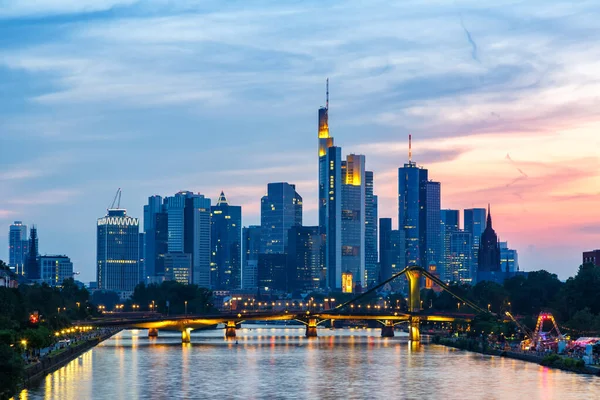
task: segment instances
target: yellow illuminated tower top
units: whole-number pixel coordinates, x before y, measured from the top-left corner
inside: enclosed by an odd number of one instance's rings
[[[325,156],[327,148],[332,147],[333,145],[333,138],[329,135],[328,116],[329,96],[328,83],[328,79],[327,77],[326,86],[326,107],[319,107],[318,117],[318,121],[319,125],[318,128],[319,150],[319,157]]]

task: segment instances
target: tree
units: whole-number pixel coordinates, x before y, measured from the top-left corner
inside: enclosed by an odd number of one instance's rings
[[[19,355],[8,345],[4,343],[0,343],[0,399],[8,399],[17,394],[18,386],[22,380],[24,368],[23,361]]]

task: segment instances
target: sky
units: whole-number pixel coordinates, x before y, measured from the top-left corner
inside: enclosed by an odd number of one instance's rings
[[[397,216],[397,168],[408,160],[407,135],[413,134],[413,160],[429,169],[429,177],[442,183],[442,208],[491,207],[494,227],[500,238],[518,251],[521,270],[547,269],[565,279],[577,272],[582,251],[600,247],[600,24],[599,1],[558,2],[545,0],[451,1],[326,1],[50,0],[26,1],[0,0],[0,243],[0,258],[8,262],[8,230],[13,220],[37,225],[41,254],[69,254],[83,282],[95,281],[96,219],[104,215],[118,187],[123,191],[121,204],[131,216],[142,218],[147,196],[193,190],[216,200],[222,189],[232,204],[242,205],[244,225],[260,223],[259,204],[268,182],[293,182],[304,199],[304,225],[317,224],[317,108],[325,104],[325,79],[330,78],[329,130],[345,154],[365,154],[368,169],[375,172],[375,191],[379,198],[379,218]]]

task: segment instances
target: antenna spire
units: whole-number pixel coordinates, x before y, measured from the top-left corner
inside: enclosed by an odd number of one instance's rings
[[[409,151],[408,155],[409,157],[409,164],[412,160],[412,136],[413,135],[409,134]]]
[[[326,108],[328,111],[329,105],[329,80],[327,77],[326,82]]]

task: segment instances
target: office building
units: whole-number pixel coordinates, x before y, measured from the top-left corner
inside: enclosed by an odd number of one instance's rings
[[[186,197],[185,208],[184,252],[191,255],[192,265],[192,269],[191,280],[193,284],[206,288],[214,287],[214,283],[211,280],[211,219],[210,214],[211,204],[211,200],[203,195],[190,192],[185,192]]]
[[[326,278],[323,260],[322,258],[325,239],[323,234],[321,234],[318,226],[294,226],[288,230],[288,247],[287,286],[289,291],[300,290],[312,290],[324,286]]]
[[[425,209],[425,251],[426,257],[424,267],[433,271],[440,275],[444,274],[441,269],[442,259],[441,261],[442,249],[441,216],[441,186],[439,182],[427,181],[425,184],[425,196],[426,200]],[[432,269],[429,267],[436,267]]]
[[[24,275],[25,265],[29,252],[29,243],[27,235],[27,225],[25,225],[20,221],[16,221],[10,225],[9,232],[9,260],[8,264],[14,272],[20,275]]]
[[[441,263],[440,266],[440,278],[447,283],[451,282],[453,278],[453,274],[451,273],[449,268],[451,256],[451,245],[450,247],[451,233],[459,231],[459,210],[445,209],[440,211],[441,222],[442,248],[442,254],[440,258]]]
[[[97,220],[97,279],[98,289],[125,292],[132,292],[139,281],[140,274],[139,267],[139,219],[128,216],[125,209],[108,209],[107,215]]]
[[[472,233],[462,230],[458,230],[450,232],[450,255],[447,267],[446,274],[448,282],[463,283],[473,283],[473,277],[471,273],[473,240]]]
[[[73,264],[70,259],[70,258],[65,255],[45,255],[39,257],[39,262],[41,274],[39,281],[41,283],[45,283],[51,286],[61,286],[66,278],[73,278]]]
[[[167,253],[164,257],[164,279],[167,281],[175,281],[184,284],[191,284],[191,277],[192,263],[191,254],[185,253]]]
[[[262,240],[261,253],[268,254],[284,254],[287,245],[288,231],[292,226],[302,226],[302,199],[295,189],[295,185],[284,182],[278,183],[269,183],[267,189],[267,194],[261,198],[261,223],[262,231],[261,236]]]
[[[148,198],[148,204],[144,206],[144,251],[143,255],[144,261],[144,266],[143,271],[145,280],[151,280],[151,277],[164,276],[164,256],[168,251],[168,236],[167,215],[163,211],[163,200],[161,196],[155,195]]]
[[[258,254],[257,270],[258,286],[261,291],[288,291],[287,264],[287,255],[284,253],[271,253],[267,254]]]
[[[365,230],[366,226],[365,213],[366,200],[365,179],[365,156],[350,154],[342,164],[342,209],[341,218],[342,272],[351,272],[355,283],[365,287]]]
[[[242,211],[240,206],[234,206],[229,204],[223,192],[222,191],[216,205],[211,207],[211,271],[215,271],[213,277],[214,287],[218,289],[241,289],[241,236]]]
[[[379,275],[378,252],[378,200],[377,196],[373,194],[373,173],[370,171],[365,171],[366,180],[365,191],[366,206],[365,204],[365,283],[366,287],[371,287],[377,283]]]
[[[406,266],[406,239],[404,230],[399,229],[395,230],[392,229],[392,218],[380,218],[379,235],[380,274],[379,283],[389,279],[394,275],[402,271]],[[403,280],[397,280],[392,282],[393,288],[399,288]]]
[[[471,274],[476,279],[478,268],[478,256],[481,237],[486,227],[486,212],[485,208],[464,209],[463,229],[467,232],[471,232],[473,239],[473,244]]]
[[[256,289],[258,286],[258,255],[260,254],[261,242],[261,226],[256,225],[252,225],[248,227],[244,227],[242,232],[243,238],[242,281],[242,289]]]
[[[399,201],[398,218],[400,229],[404,230],[406,241],[406,258],[407,266],[418,266],[425,267],[427,258],[426,253],[426,233],[427,215],[426,210],[427,196],[428,170],[417,166],[416,162],[413,162],[411,158],[411,148],[409,142],[409,161],[402,167],[398,169],[398,197]]]
[[[508,276],[511,276],[520,271],[519,267],[518,258],[518,253],[516,249],[510,249],[507,242],[499,242],[500,252],[500,260],[501,270],[507,273]]]
[[[477,283],[484,280],[493,281],[502,284],[507,275],[501,270],[500,258],[500,248],[498,238],[496,233],[492,226],[492,219],[488,204],[488,212],[486,226],[481,238],[478,251]]]

